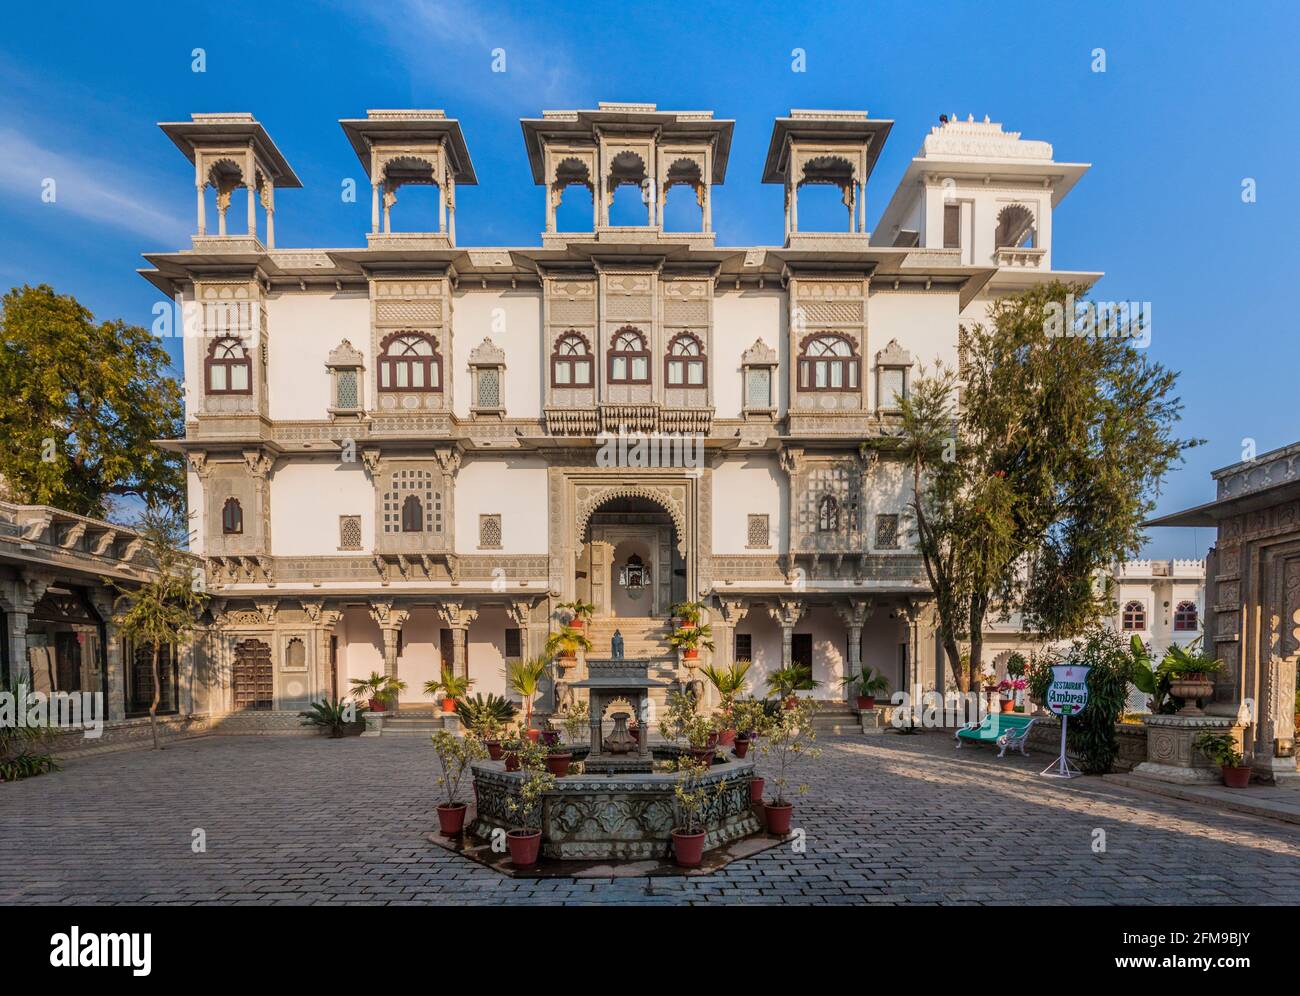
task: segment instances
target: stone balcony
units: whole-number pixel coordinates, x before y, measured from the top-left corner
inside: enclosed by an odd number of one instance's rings
[[[1004,267],[1026,269],[1042,269],[1046,254],[1046,250],[1033,248],[1018,248],[1004,247],[996,250],[994,254],[994,260],[997,266]]]
[[[714,410],[710,408],[683,408],[667,407],[656,404],[635,404],[613,403],[585,409],[545,408],[546,430],[550,435],[580,436],[593,436],[603,432],[611,433],[628,432],[707,435],[711,432]]]

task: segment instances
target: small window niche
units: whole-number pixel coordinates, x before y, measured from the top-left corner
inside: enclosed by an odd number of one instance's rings
[[[742,369],[743,413],[745,417],[772,419],[776,413],[776,370],[778,366],[778,355],[776,350],[766,345],[761,338],[742,354],[741,365]]]
[[[469,358],[472,382],[472,415],[505,416],[504,396],[505,351],[486,337],[482,343],[471,351]]]
[[[329,411],[331,418],[359,416],[364,410],[363,388],[364,356],[345,338],[327,357],[326,364],[330,377],[330,390],[331,404]]]
[[[910,390],[910,371],[913,364],[911,354],[902,348],[896,340],[891,340],[884,349],[876,353],[876,408],[879,413],[896,413],[900,411],[902,399],[907,397]]]

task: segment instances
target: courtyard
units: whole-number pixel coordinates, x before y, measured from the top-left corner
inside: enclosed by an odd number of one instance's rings
[[[824,758],[806,769],[811,792],[797,804],[794,826],[806,832],[802,852],[791,842],[705,876],[603,879],[507,878],[433,845],[436,760],[424,738],[320,739],[307,737],[217,736],[178,742],[161,752],[127,751],[70,760],[62,771],[0,788],[0,903],[87,904],[702,904],[1300,904],[1300,836],[1295,825],[1154,797],[1091,777],[1063,783],[1038,776],[1048,756],[996,759],[988,749],[953,750],[951,738],[938,732],[914,736],[824,738]]]

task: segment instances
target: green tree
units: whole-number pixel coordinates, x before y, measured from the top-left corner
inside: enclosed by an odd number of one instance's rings
[[[1051,335],[1083,288],[1054,283],[994,302],[988,320],[965,330],[961,371],[942,368],[921,377],[902,405],[901,451],[913,474],[912,509],[918,544],[935,597],[941,643],[960,688],[969,691],[982,668],[982,632],[987,619],[1017,606],[1022,610],[1025,630],[1050,639],[1072,637],[1097,618],[1108,596],[1095,583],[1101,571],[1114,561],[1135,555],[1145,539],[1141,525],[1154,506],[1154,493],[1164,474],[1195,441],[1177,439],[1172,432],[1182,407],[1173,391],[1177,377],[1134,347],[1132,325],[1111,336]],[[961,641],[969,642],[969,660],[962,661]]]
[[[171,362],[165,349],[148,330],[119,320],[99,321],[73,297],[57,294],[48,286],[24,286],[5,293],[0,311],[0,428],[6,444],[0,448],[0,475],[15,500],[59,507],[82,515],[105,516],[112,498],[134,496],[152,504],[182,505],[184,477],[179,456],[158,449],[151,441],[183,434],[183,411],[180,385],[167,371]]]
[[[145,546],[156,572],[151,578],[137,587],[119,587],[120,599],[115,621],[124,637],[136,645],[149,646],[152,652],[153,696],[149,710],[154,750],[159,748],[156,715],[161,696],[159,667],[160,653],[164,644],[179,649],[196,625],[208,598],[193,582],[192,560],[186,550],[189,538],[184,519],[173,510],[154,507],[146,510],[136,527],[144,537]]]

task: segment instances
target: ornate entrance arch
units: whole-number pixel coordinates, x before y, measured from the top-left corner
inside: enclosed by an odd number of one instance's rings
[[[592,516],[601,506],[619,498],[640,498],[658,504],[672,519],[677,537],[677,548],[682,557],[686,556],[686,539],[685,492],[683,487],[680,494],[672,494],[679,489],[671,486],[665,488],[637,485],[620,485],[601,488],[579,487],[577,495],[578,503],[576,523],[577,537],[580,542],[586,533]]]

